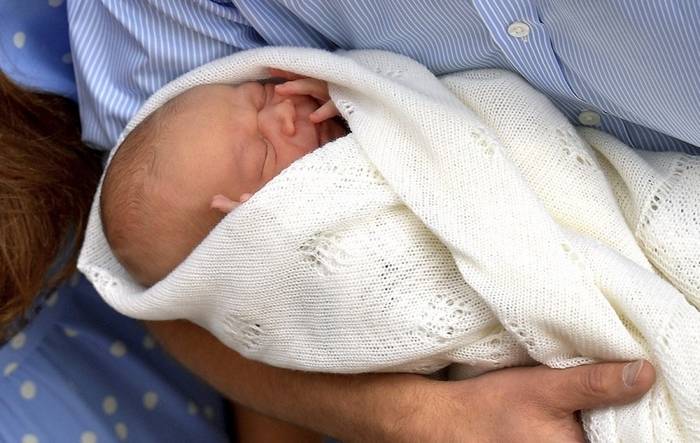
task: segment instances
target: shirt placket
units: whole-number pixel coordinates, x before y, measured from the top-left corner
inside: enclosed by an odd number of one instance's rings
[[[551,40],[544,25],[540,20],[535,2],[528,0],[474,0],[474,5],[488,29],[492,37],[512,66],[531,84],[554,100],[560,109],[573,121],[586,126],[599,127],[603,125],[603,113],[578,97],[569,83],[553,48]]]

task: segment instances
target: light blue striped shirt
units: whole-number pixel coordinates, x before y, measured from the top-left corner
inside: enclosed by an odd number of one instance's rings
[[[241,50],[266,45],[306,46],[329,49],[376,48],[405,54],[419,61],[437,74],[477,68],[505,68],[519,73],[558,106],[575,123],[600,127],[640,150],[674,150],[700,154],[700,42],[700,2],[696,0],[596,0],[250,0],[69,0],[68,7],[72,47],[85,139],[94,146],[110,148],[127,122],[148,96],[175,77],[213,59]]]

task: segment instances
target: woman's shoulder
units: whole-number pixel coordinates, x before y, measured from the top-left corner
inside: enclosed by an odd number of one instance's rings
[[[245,48],[255,47],[265,44],[258,34],[250,27],[237,9],[229,5],[207,0],[187,2],[172,2],[154,1],[130,2],[103,0],[74,0],[69,3],[68,16],[72,48],[72,55],[79,92],[79,102],[84,140],[91,146],[102,149],[111,149],[126,124],[150,95],[175,78],[207,62],[228,55]]]

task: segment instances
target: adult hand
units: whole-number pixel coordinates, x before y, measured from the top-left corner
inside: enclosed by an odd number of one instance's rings
[[[542,366],[527,368],[514,368],[489,373],[472,379],[456,382],[434,382],[425,392],[425,407],[416,411],[412,417],[406,417],[404,430],[399,425],[395,431],[397,441],[474,442],[585,442],[583,431],[574,413],[578,410],[625,404],[638,399],[651,387],[655,380],[655,372],[649,362],[641,361],[622,363],[602,363],[566,369],[553,369]],[[425,419],[433,411],[433,419]]]
[[[656,373],[648,362],[635,367],[620,363],[604,363],[567,369],[554,369],[543,367],[505,369],[462,381],[437,381],[410,374],[364,374],[355,376],[302,372],[276,368],[248,360],[226,347],[203,329],[184,321],[152,322],[147,325],[165,347],[179,360],[229,398],[259,412],[335,437],[345,442],[500,442],[507,441],[530,442],[564,442],[585,441],[574,412],[578,410],[628,403],[640,398],[654,383]]]

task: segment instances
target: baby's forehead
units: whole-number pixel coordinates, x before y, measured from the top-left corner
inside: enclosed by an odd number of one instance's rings
[[[251,81],[235,84],[223,83],[217,83],[194,86],[171,100],[177,102],[184,102],[194,100],[212,98],[220,98],[222,94],[234,94],[237,92],[243,92],[252,86],[261,84],[264,82]]]
[[[261,83],[254,81],[237,84],[209,84],[196,86],[171,99],[155,111],[150,120],[155,120],[159,124],[167,126],[169,130],[177,129],[170,124],[180,125],[189,124],[187,120],[202,114],[213,115],[230,112],[238,112],[239,108],[255,107],[256,97],[254,85],[260,85]]]
[[[247,95],[243,92],[252,85],[260,83],[252,81],[238,84],[208,84],[195,86],[172,98],[160,107],[139,125],[140,128],[153,123],[167,125],[169,131],[177,128],[169,126],[172,122],[178,125],[187,124],[187,120],[181,121],[182,116],[186,119],[193,113],[214,113],[221,110],[225,106],[237,106],[248,102]]]

